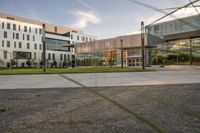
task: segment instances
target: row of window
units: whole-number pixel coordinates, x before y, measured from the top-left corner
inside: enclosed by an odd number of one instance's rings
[[[31,52],[13,52],[14,58],[21,59],[30,59],[31,57]],[[60,58],[61,62],[63,59],[66,60],[70,60],[70,55],[62,54],[60,54]],[[48,60],[55,60],[55,53],[48,53]],[[3,51],[4,60],[5,59],[9,58],[7,57],[9,53],[7,51]],[[33,52],[34,57],[32,58],[36,60],[36,56],[37,56],[36,52]],[[41,54],[41,59],[43,55],[44,54]]]
[[[60,54],[60,58],[61,62],[63,60],[70,60],[70,56],[65,54]],[[50,54],[52,53],[48,53],[48,60],[55,60],[55,54],[54,53]]]
[[[84,37],[79,38],[81,37],[79,36],[77,36],[77,41],[81,41],[80,40],[84,42],[87,41],[85,42],[92,41],[93,41],[92,38]],[[72,34],[71,37],[72,41],[74,37],[73,36]]]
[[[2,41],[2,47],[5,47],[10,48],[11,46],[11,42],[10,41],[6,41],[6,43],[3,39]],[[14,44],[14,48],[22,48],[22,42],[18,42],[18,46],[16,41],[15,40]],[[35,43],[34,45],[34,49],[37,50],[38,48],[38,44]],[[26,46],[27,49],[30,49],[30,43],[27,43]],[[39,45],[39,50],[42,50],[42,44]]]
[[[30,35],[28,34],[25,35],[24,33],[22,36],[22,37],[24,41],[26,37],[27,42],[28,41],[32,40],[30,39]],[[19,33],[13,33],[13,39],[15,39],[19,40]],[[8,38],[8,34],[5,30],[3,33],[3,37],[6,38]],[[33,34],[32,39],[34,41],[35,41],[35,37]]]
[[[2,22],[2,29],[6,29],[11,30],[9,29],[13,30],[17,30],[19,31],[23,30],[21,29],[21,25],[16,26],[18,25],[14,24],[11,25],[10,23],[6,23]],[[34,29],[35,34],[39,34],[37,33],[42,34],[42,29],[38,28],[32,29],[33,28],[29,26],[28,28],[28,26],[24,26],[23,29],[24,32],[27,32],[32,33]]]
[[[184,30],[183,27],[185,26],[181,23],[172,23],[170,24],[156,25],[153,27],[150,27],[148,29],[151,34],[153,32],[151,31],[152,29],[153,28],[154,32],[154,34],[159,34],[160,32],[165,33],[169,33],[178,32]]]

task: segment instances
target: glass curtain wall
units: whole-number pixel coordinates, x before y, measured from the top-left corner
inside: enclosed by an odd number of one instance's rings
[[[87,53],[82,53],[76,54],[76,55],[77,61],[76,59],[77,66],[114,66],[121,65],[121,55],[120,51],[122,50],[119,49],[112,49],[108,50],[102,50],[94,51]]]
[[[153,66],[154,65],[166,64],[190,64],[190,62],[193,62],[193,64],[199,64],[200,60],[200,38],[196,38],[198,39],[188,39],[176,41],[171,42],[163,44],[160,44],[156,47],[152,49],[152,57],[151,57]]]

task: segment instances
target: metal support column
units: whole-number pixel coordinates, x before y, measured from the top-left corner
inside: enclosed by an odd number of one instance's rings
[[[123,40],[121,40],[121,68],[125,67],[124,66],[123,51]]]
[[[42,27],[43,27],[42,31],[42,35],[43,47],[43,55],[42,53],[43,57],[42,55],[43,68],[43,72],[46,72],[46,49],[45,36],[45,24],[43,24]]]
[[[193,50],[192,41],[193,40],[189,39],[190,45],[190,65],[194,64],[193,63],[193,62],[192,55],[193,57],[192,53],[193,55]]]
[[[145,52],[144,39],[144,30],[145,30],[144,26],[144,22],[142,20],[141,25],[141,39],[142,53],[142,70],[145,70]]]

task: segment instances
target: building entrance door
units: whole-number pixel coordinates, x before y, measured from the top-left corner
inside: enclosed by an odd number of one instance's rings
[[[132,58],[128,59],[128,66],[131,67],[141,66],[141,58]]]

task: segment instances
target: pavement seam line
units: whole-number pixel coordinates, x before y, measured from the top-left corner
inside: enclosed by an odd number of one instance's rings
[[[97,91],[91,88],[86,86],[75,80],[70,78],[67,76],[60,74],[59,75],[65,79],[66,79],[80,86],[96,95],[108,101],[121,109],[126,112],[133,116],[137,119],[141,121],[141,122],[145,124],[156,131],[156,132],[161,133],[165,133],[164,131],[154,124],[148,120],[144,118],[137,113],[129,109],[117,102]]]

